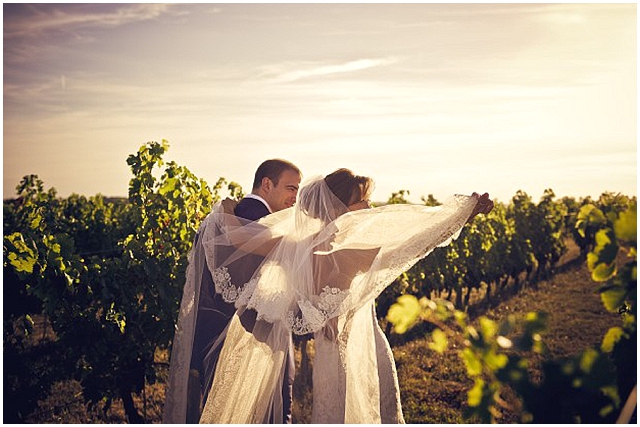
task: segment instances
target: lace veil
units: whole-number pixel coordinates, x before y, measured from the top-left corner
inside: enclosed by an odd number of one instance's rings
[[[363,349],[353,348],[354,337],[375,347],[381,336],[376,336],[370,317],[373,301],[395,278],[437,247],[446,245],[459,234],[476,204],[476,197],[455,196],[441,206],[391,205],[351,212],[329,189],[323,177],[315,177],[301,188],[296,206],[268,216],[256,222],[247,222],[225,213],[222,205],[218,203],[202,224],[192,251],[172,352],[169,383],[165,405],[164,423],[184,423],[187,414],[189,369],[193,354],[194,330],[202,313],[210,308],[204,307],[201,300],[203,276],[210,272],[217,293],[237,308],[228,327],[208,348],[222,350],[218,359],[205,357],[206,384],[211,386],[203,410],[201,421],[220,423],[251,423],[282,422],[282,389],[286,354],[291,343],[291,334],[321,333],[332,338],[338,350],[336,362],[341,370],[360,380],[378,376],[380,367],[375,359],[357,356]],[[356,403],[378,401],[384,392],[379,385],[356,388],[347,384],[343,398]],[[354,422],[380,422],[379,408],[370,413],[355,416]]]

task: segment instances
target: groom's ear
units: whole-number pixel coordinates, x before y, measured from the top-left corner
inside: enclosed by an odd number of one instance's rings
[[[270,178],[266,177],[265,176],[262,180],[261,184],[261,188],[266,191],[270,191],[273,187],[273,183]]]

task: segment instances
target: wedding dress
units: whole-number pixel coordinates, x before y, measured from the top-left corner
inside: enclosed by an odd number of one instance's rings
[[[194,331],[199,314],[206,310],[200,299],[203,266],[211,272],[216,291],[227,301],[234,301],[237,310],[227,328],[210,349],[221,349],[219,357],[205,358],[210,390],[203,407],[200,423],[282,423],[282,387],[287,353],[291,344],[291,334],[314,334],[316,352],[313,362],[313,423],[403,423],[398,381],[391,349],[377,322],[374,309],[375,298],[397,277],[437,247],[446,245],[459,234],[478,202],[474,196],[455,196],[441,206],[391,205],[350,212],[331,192],[321,176],[301,187],[296,206],[270,215],[256,222],[248,222],[225,213],[223,204],[217,204],[201,226],[199,243],[192,250],[171,357],[170,374],[164,411],[164,423],[184,423],[189,402],[188,386]]]
[[[345,355],[346,361],[342,362],[339,348],[334,341],[330,340],[321,332],[315,334],[315,356],[313,366],[313,409],[311,422],[315,424],[328,423],[385,423],[404,423],[400,402],[400,393],[396,371],[391,349],[386,338],[377,321],[373,300],[359,310],[352,322],[361,323],[361,333],[351,331]],[[348,365],[351,369],[342,369]],[[377,366],[377,372],[371,370]]]

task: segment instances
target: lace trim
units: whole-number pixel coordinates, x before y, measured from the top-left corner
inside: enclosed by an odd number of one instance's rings
[[[338,315],[342,306],[349,293],[338,288],[324,286],[314,306],[310,300],[298,300],[299,313],[288,310],[285,317],[285,322],[293,333],[300,335],[316,332],[326,324],[327,320]],[[226,302],[235,304],[236,308],[243,306],[258,309],[258,318],[272,322],[277,320],[267,313],[262,312],[256,304],[252,304],[251,299],[257,284],[257,279],[255,278],[240,286],[232,283],[232,279],[226,267],[219,267],[212,272],[212,276],[215,286],[216,292],[220,294]]]
[[[384,274],[377,279],[373,287],[374,291],[369,293],[374,297],[384,290],[388,285],[403,272],[408,270],[420,260],[428,256],[432,251],[438,247],[443,247],[448,245],[459,236],[466,222],[470,212],[460,211],[456,216],[450,219],[445,227],[434,227],[424,233],[415,235],[408,239],[402,252],[393,253],[389,259],[389,267]],[[460,195],[456,195],[453,199],[452,206],[443,205],[443,209],[459,209],[467,203],[469,197]]]
[[[226,267],[221,267],[216,269],[212,272],[212,276],[216,291],[222,296],[225,302],[234,303],[236,307],[245,306],[248,304],[257,284],[257,279],[252,279],[248,282],[240,286],[232,284],[231,277]]]
[[[298,301],[301,317],[296,316],[292,310],[288,311],[286,321],[293,333],[298,335],[302,335],[319,331],[326,323],[328,319],[336,317],[339,313],[344,301],[348,297],[348,292],[335,288],[325,286],[318,298],[317,307],[307,300],[302,300]]]

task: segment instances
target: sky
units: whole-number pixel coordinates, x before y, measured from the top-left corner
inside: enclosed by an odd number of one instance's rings
[[[597,197],[606,191],[637,195],[637,8],[635,3],[570,4],[339,4],[3,4],[3,197],[12,197],[23,175],[36,174],[63,198],[71,194],[127,196],[131,172],[125,160],[148,141],[170,141],[166,156],[213,185],[220,176],[239,183],[249,193],[256,167],[267,158],[286,158],[301,168],[305,179],[346,167],[377,182],[372,200],[385,201],[394,191],[407,190],[413,203],[432,193],[440,201],[455,193],[488,192],[495,200],[507,202],[521,189],[537,201],[548,187],[559,197]]]

